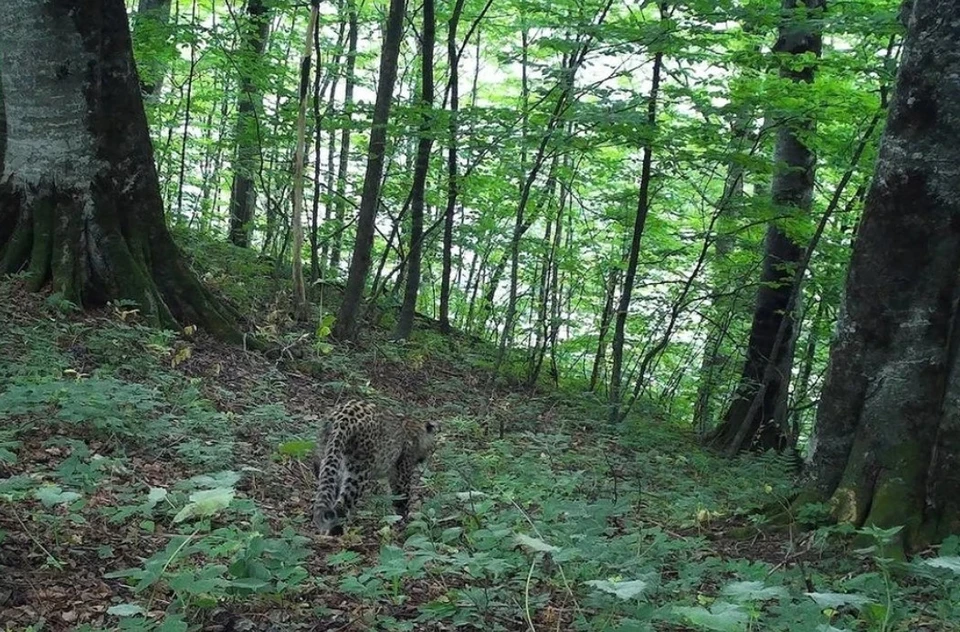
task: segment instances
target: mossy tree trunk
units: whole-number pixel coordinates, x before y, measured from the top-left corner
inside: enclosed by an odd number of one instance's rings
[[[829,501],[835,517],[841,522],[885,528],[904,525],[902,544],[911,549],[960,531],[960,367],[957,354],[960,334],[960,156],[956,149],[960,140],[960,22],[944,18],[960,15],[960,1],[915,0],[907,15],[908,29],[901,64],[876,167],[847,276],[845,302],[832,348],[812,446],[811,494],[803,494],[797,504],[816,498]]]
[[[66,299],[81,305],[101,304],[110,299],[135,300],[147,321],[155,325],[197,324],[223,337],[238,339],[234,315],[200,284],[167,231],[124,5],[121,0],[92,0],[79,5],[65,0],[4,0],[0,5],[0,70],[6,102],[8,143],[0,186],[0,273],[28,272],[30,286],[36,290],[48,284]]]

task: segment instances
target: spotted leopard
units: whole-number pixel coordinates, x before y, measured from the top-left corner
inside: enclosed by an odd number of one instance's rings
[[[318,442],[313,465],[318,482],[313,502],[313,523],[321,535],[342,535],[344,522],[360,497],[369,492],[377,480],[387,478],[395,498],[394,505],[398,514],[406,517],[409,507],[410,493],[418,475],[417,466],[424,462],[434,450],[439,429],[438,424],[407,419],[402,420],[385,414],[372,403],[355,400],[348,400],[333,408],[328,414]]]

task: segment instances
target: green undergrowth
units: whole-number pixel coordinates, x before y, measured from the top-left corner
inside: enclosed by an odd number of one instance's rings
[[[810,533],[766,529],[758,508],[790,504],[790,462],[769,454],[728,461],[699,450],[692,435],[676,423],[646,423],[640,414],[610,430],[602,406],[575,393],[512,389],[489,383],[478,370],[492,356],[487,348],[422,331],[407,345],[376,339],[346,355],[314,329],[303,342],[317,371],[310,377],[288,370],[283,356],[270,359],[213,343],[192,332],[163,332],[140,326],[130,306],[116,305],[83,317],[56,297],[27,294],[17,278],[0,282],[0,483],[0,618],[5,630],[75,629],[79,630],[322,629],[355,630],[596,630],[833,631],[960,630],[960,540],[950,538],[933,557],[906,563],[884,556],[890,532],[862,531],[874,546],[851,551],[844,530],[826,528]],[[408,523],[398,523],[384,494],[365,502],[341,541],[314,538],[308,522],[311,475],[306,464],[323,407],[345,394],[366,396],[409,415],[440,420],[444,438],[422,481],[421,502]],[[223,264],[207,274],[238,302],[248,293],[266,306],[267,280],[253,289],[237,282]],[[279,340],[294,341],[305,334],[279,325],[270,331]]]

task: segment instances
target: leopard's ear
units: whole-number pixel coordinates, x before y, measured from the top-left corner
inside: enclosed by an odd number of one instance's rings
[[[426,422],[425,427],[427,433],[434,434],[439,431],[439,424],[432,422]]]

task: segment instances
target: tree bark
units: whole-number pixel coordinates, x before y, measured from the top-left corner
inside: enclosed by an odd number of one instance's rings
[[[548,320],[549,284],[552,254],[554,218],[548,216],[543,240],[543,244],[550,244],[550,248],[546,250],[533,275],[536,280],[532,285],[530,293],[535,299],[530,302],[530,316],[533,341],[529,348],[528,368],[526,381],[529,386],[535,384],[539,377],[545,355],[546,341],[549,329]]]
[[[787,308],[793,291],[794,273],[804,249],[774,223],[767,230],[762,271],[747,348],[747,355],[737,390],[722,422],[707,441],[730,456],[748,447],[783,450],[790,446],[791,440],[787,425],[786,413],[795,338],[793,334],[793,316]],[[816,157],[803,139],[813,131],[815,123],[811,116],[793,114],[791,123],[783,123],[778,130],[774,156],[775,170],[771,186],[772,203],[777,207],[790,209],[793,214],[808,214],[812,204]],[[825,0],[784,0],[783,8],[787,22],[781,28],[775,52],[788,54],[792,57],[812,54],[819,59],[823,37],[812,21],[825,7]],[[780,76],[796,83],[813,83],[814,65],[794,69],[795,62],[785,62]],[[767,370],[771,358],[776,358],[774,371]],[[755,397],[763,398],[756,406]]]
[[[467,307],[467,314],[463,320],[464,324],[464,330],[468,332],[473,332],[474,316],[478,301],[477,300],[478,293],[487,269],[489,258],[493,249],[492,244],[472,259],[470,270],[465,288],[465,292],[468,296]]]
[[[488,321],[494,312],[496,293],[498,289],[509,260],[509,253],[504,252],[497,261],[490,275],[488,283],[483,294],[480,299],[479,303],[476,307],[478,313],[475,319],[471,318],[468,319],[468,330],[474,329],[471,323],[476,322],[475,333],[482,335],[486,329]]]
[[[847,277],[845,298],[830,358],[812,443],[811,490],[796,501],[828,500],[835,517],[841,522],[885,528],[903,525],[901,544],[910,551],[960,530],[960,369],[958,362],[960,277],[960,157],[956,150],[960,137],[960,23],[944,17],[960,15],[960,1],[916,0],[908,11],[903,55],[876,166]]]
[[[652,166],[652,142],[648,141],[643,152],[637,207],[627,265],[614,323],[614,333],[612,343],[612,362],[609,401],[610,406],[609,420],[612,424],[620,421],[623,356],[625,341],[625,329],[638,265],[641,242],[649,209],[649,190]],[[655,127],[657,102],[660,84],[663,53],[658,51],[654,57],[651,88],[647,106],[647,123],[652,131]]]
[[[234,313],[213,297],[190,270],[167,230],[124,4],[121,0],[91,0],[82,4],[41,0],[8,0],[0,4],[0,63],[9,135],[4,170],[0,180],[0,273],[28,270],[31,289],[49,285],[65,299],[80,305],[95,305],[118,299],[133,300],[148,323],[172,327],[180,323],[195,323],[220,336],[239,341]]]
[[[334,234],[330,248],[329,270],[334,274],[338,274],[342,247],[342,236],[346,212],[346,184],[351,144],[352,113],[358,38],[358,16],[354,0],[347,0],[348,20],[348,48],[346,62],[344,97],[343,105],[345,118],[341,132],[339,158],[337,172],[336,197],[334,221]]]
[[[533,185],[546,159],[546,151],[549,140],[556,128],[555,121],[559,123],[562,112],[559,103],[552,115],[546,132],[539,144],[536,156],[523,185],[516,213],[515,222],[510,244],[510,277],[506,314],[492,375],[498,375],[508,349],[513,343],[513,332],[517,318],[517,308],[519,292],[520,248],[522,239],[537,218],[538,207],[527,218],[527,208],[532,192]],[[548,204],[554,192],[556,181],[556,167],[558,163],[558,154],[554,153],[548,172],[547,178],[541,193],[543,198],[538,206]],[[561,95],[561,102],[565,100]]]
[[[554,217],[548,219],[544,242],[549,245],[544,255],[539,283],[537,315],[535,326],[536,340],[531,349],[530,369],[527,382],[531,387],[537,383],[548,351],[554,351],[556,339],[559,332],[559,255],[561,246],[563,221],[569,196],[570,184],[561,184],[557,210]],[[552,354],[551,377],[556,383],[557,378],[555,358]],[[571,170],[570,157],[565,155],[563,163],[564,173]]]
[[[430,164],[430,154],[433,142],[434,55],[435,33],[436,23],[433,0],[424,0],[423,9],[423,25],[421,59],[421,122],[417,147],[411,191],[411,219],[410,246],[407,262],[405,290],[398,320],[393,336],[398,339],[407,339],[412,331],[421,277],[421,266],[424,232],[425,187]]]
[[[253,179],[259,171],[262,162],[261,139],[259,116],[262,109],[262,94],[255,80],[256,73],[252,72],[262,60],[268,38],[270,22],[268,12],[262,0],[248,0],[246,8],[247,20],[241,27],[241,54],[238,61],[240,72],[240,94],[238,101],[235,140],[236,145],[229,211],[230,216],[229,239],[235,246],[248,247],[251,235],[256,203],[256,192]]]
[[[450,310],[454,216],[458,195],[458,124],[457,119],[459,111],[459,58],[456,39],[457,29],[465,0],[457,0],[448,23],[447,42],[447,51],[450,75],[449,79],[450,91],[450,117],[448,137],[447,184],[447,196],[444,214],[444,224],[442,246],[442,264],[439,315],[439,326],[442,333],[447,334],[451,332]]]
[[[3,84],[2,75],[0,75],[0,177],[4,172],[4,166],[7,142],[7,135],[8,133],[6,121],[6,115],[3,94]],[[0,67],[2,67],[2,63],[0,63]]]
[[[342,12],[342,1],[338,5],[338,10],[341,14],[336,49],[326,81],[322,81],[323,77],[320,60],[323,53],[318,53],[318,61],[313,79],[313,95],[312,100],[314,129],[313,194],[311,204],[309,241],[310,245],[310,284],[312,288],[323,275],[322,269],[328,261],[326,241],[321,247],[319,233],[320,229],[319,206],[324,195],[323,182],[321,175],[321,154],[323,147],[323,121],[332,114],[336,92],[340,74],[339,69],[346,28],[346,19]],[[332,165],[336,155],[336,132],[330,128],[327,139],[325,223],[332,219],[334,173]],[[319,21],[314,25],[313,38],[314,49],[321,51],[320,33],[321,26]],[[321,110],[321,104],[328,85],[330,89],[326,107]]]
[[[400,46],[402,41],[405,0],[391,0],[380,63],[378,83],[368,150],[368,157],[357,220],[356,238],[343,299],[334,328],[333,337],[341,339],[352,339],[359,329],[358,314],[371,262],[377,208],[385,159],[388,121],[394,87],[396,80]]]
[[[293,173],[293,201],[291,215],[292,246],[291,251],[293,298],[293,311],[296,319],[305,319],[307,310],[305,283],[303,273],[303,207],[304,167],[306,147],[306,114],[313,45],[313,34],[318,20],[319,0],[313,0],[306,33],[300,68],[299,107],[297,122],[296,146]]]
[[[609,325],[613,317],[614,304],[620,271],[617,267],[611,266],[607,278],[605,294],[605,301],[599,326],[597,349],[594,358],[588,390],[595,393],[600,377],[601,369],[605,362],[605,358],[607,342],[606,338],[609,330]]]

